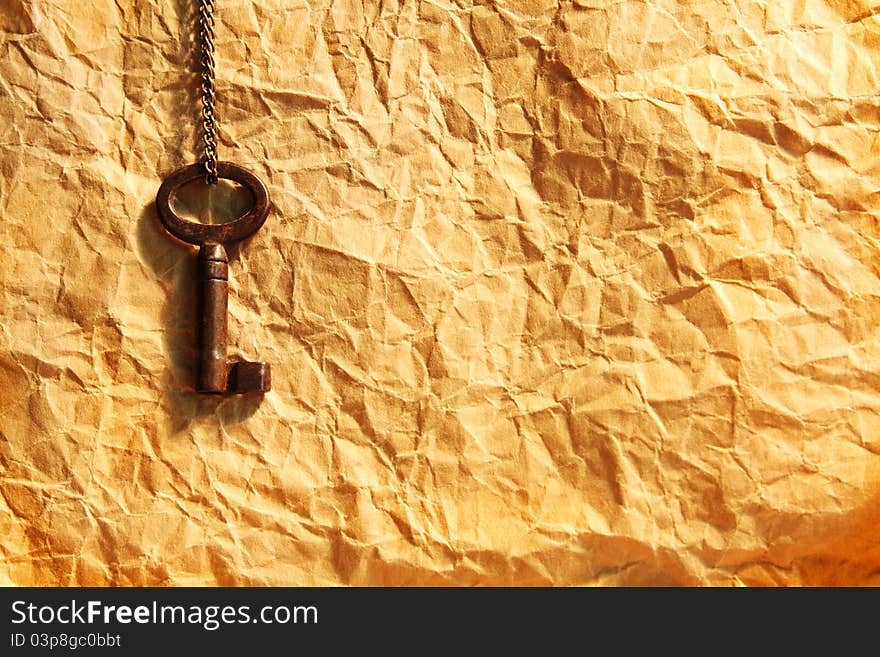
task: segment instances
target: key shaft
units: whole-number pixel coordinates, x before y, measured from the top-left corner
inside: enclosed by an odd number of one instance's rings
[[[225,393],[228,389],[228,375],[227,352],[228,338],[227,323],[228,301],[228,257],[223,244],[208,243],[201,246],[198,256],[200,287],[200,318],[199,323],[200,347],[198,387],[200,392],[215,393]]]

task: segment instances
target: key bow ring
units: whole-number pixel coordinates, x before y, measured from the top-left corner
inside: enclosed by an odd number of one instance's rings
[[[265,223],[269,208],[269,198],[267,188],[257,176],[242,167],[229,162],[216,162],[217,178],[237,182],[250,191],[254,201],[253,208],[232,222],[220,224],[205,224],[189,221],[180,217],[173,208],[174,197],[178,190],[189,182],[206,177],[202,163],[192,164],[177,170],[164,180],[159,189],[156,201],[160,219],[167,231],[182,241],[198,246],[208,243],[225,244],[242,240],[252,235]]]

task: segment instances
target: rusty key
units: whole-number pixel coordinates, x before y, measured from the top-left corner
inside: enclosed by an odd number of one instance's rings
[[[249,190],[254,198],[254,206],[246,213],[230,223],[210,225],[184,220],[173,209],[174,196],[182,186],[205,175],[203,166],[199,164],[190,165],[171,174],[161,185],[156,200],[159,217],[166,230],[175,237],[185,242],[199,247],[200,319],[199,323],[200,345],[199,370],[197,388],[199,392],[221,394],[263,393],[270,389],[271,378],[269,364],[262,362],[236,361],[229,364],[227,357],[228,258],[225,245],[251,236],[262,226],[268,215],[269,200],[267,188],[259,178],[247,170],[228,162],[217,162],[217,177],[237,182]]]

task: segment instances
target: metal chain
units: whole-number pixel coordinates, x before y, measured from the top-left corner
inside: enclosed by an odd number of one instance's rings
[[[215,75],[214,20],[215,0],[199,0],[198,23],[202,85],[201,86],[201,111],[203,130],[204,151],[203,162],[205,170],[205,180],[210,186],[218,183],[217,166],[217,118],[215,114]]]

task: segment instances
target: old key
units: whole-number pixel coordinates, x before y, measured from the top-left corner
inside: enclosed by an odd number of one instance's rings
[[[202,164],[189,165],[171,174],[161,185],[156,200],[159,217],[166,230],[175,237],[185,242],[199,247],[200,319],[199,323],[200,345],[199,370],[197,388],[199,392],[221,394],[261,393],[270,390],[270,365],[263,362],[227,361],[227,348],[228,260],[225,245],[249,237],[261,227],[267,218],[269,204],[268,191],[260,179],[247,170],[228,162],[216,162],[218,177],[239,183],[250,191],[254,200],[254,206],[237,220],[223,224],[203,224],[182,219],[174,210],[172,204],[176,193],[183,185],[205,176],[205,170]]]

